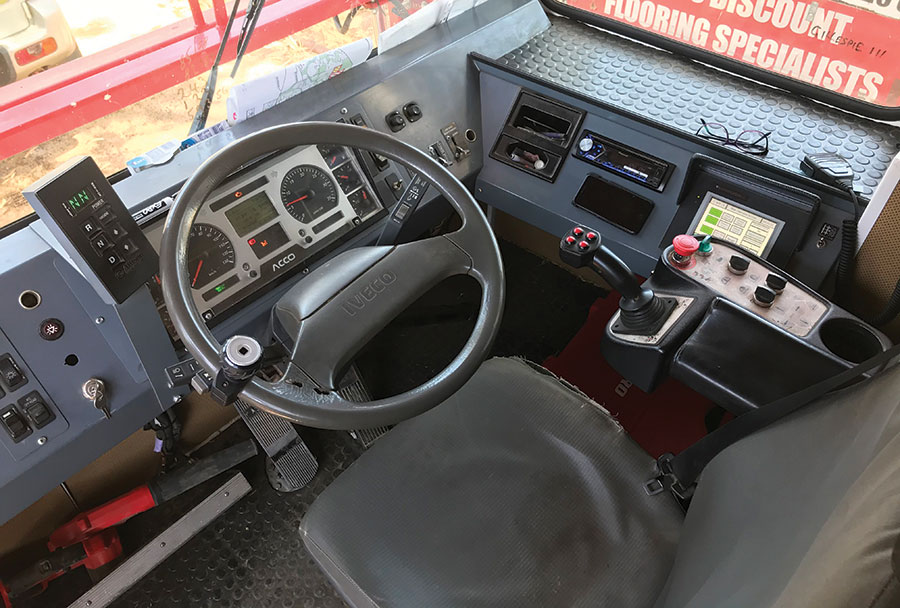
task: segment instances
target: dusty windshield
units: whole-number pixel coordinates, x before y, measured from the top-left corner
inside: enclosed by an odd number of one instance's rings
[[[234,6],[234,0],[139,0],[135,2],[110,2],[106,0],[0,0],[0,141],[0,227],[32,212],[19,191],[75,155],[91,155],[108,176],[127,168],[134,171],[161,158],[197,129],[197,112],[213,62]],[[327,0],[300,2],[293,0],[239,0],[205,123],[202,137],[227,126],[242,113],[244,118],[269,101],[234,94],[241,85],[324,53],[344,49],[340,57],[305,68],[304,77],[272,96],[279,101],[363,61],[378,44],[379,34],[428,4],[429,0],[396,0],[364,3]],[[245,47],[236,73],[231,76],[241,43]]]
[[[573,8],[725,57],[832,92],[880,106],[900,107],[900,63],[897,56],[900,37],[900,0],[708,0],[674,0],[670,2],[656,2],[652,0],[559,0]]]

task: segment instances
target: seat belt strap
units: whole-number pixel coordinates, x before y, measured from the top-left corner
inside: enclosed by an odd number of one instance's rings
[[[699,475],[710,461],[721,452],[738,441],[764,428],[850,382],[870,370],[889,362],[900,353],[900,345],[896,345],[873,357],[840,373],[742,415],[709,434],[676,455],[665,454],[657,460],[658,476],[645,484],[645,488],[650,495],[668,489],[680,500],[684,501],[690,498]]]

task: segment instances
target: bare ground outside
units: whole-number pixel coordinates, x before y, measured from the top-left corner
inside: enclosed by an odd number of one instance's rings
[[[20,191],[73,156],[91,155],[107,175],[124,169],[126,161],[170,140],[185,138],[207,79],[203,73],[134,104],[0,162],[0,227],[32,212]],[[99,52],[123,41],[190,16],[187,0],[160,0],[156,2],[112,3],[107,0],[58,0],[85,55]],[[376,33],[377,21],[373,12],[367,10],[358,12],[346,34],[341,34],[330,20],[315,25],[281,40],[273,42],[244,57],[235,80],[228,78],[233,64],[225,64],[220,68],[218,84],[207,124],[213,124],[225,119],[225,101],[232,84],[264,75],[280,67]],[[172,80],[183,80],[176,73]]]

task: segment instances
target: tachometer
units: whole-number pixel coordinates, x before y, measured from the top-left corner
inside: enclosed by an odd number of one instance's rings
[[[188,245],[188,266],[190,274],[191,285],[192,289],[200,289],[221,276],[234,269],[236,260],[233,245],[226,235],[219,229],[212,225],[199,223],[192,226]]]
[[[332,179],[324,170],[312,165],[300,165],[288,171],[283,178],[280,192],[282,201],[285,207],[292,216],[302,223],[309,223],[338,205],[338,198],[337,189]]]

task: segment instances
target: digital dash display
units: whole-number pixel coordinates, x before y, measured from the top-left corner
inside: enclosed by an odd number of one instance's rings
[[[706,234],[725,240],[741,247],[760,257],[766,257],[770,251],[785,224],[783,221],[709,192],[704,199],[692,224],[694,234]]]
[[[69,196],[64,200],[63,205],[68,214],[72,217],[76,216],[98,199],[93,189],[90,185],[86,185]]]
[[[224,213],[226,217],[238,235],[242,237],[246,235],[277,217],[278,213],[264,190],[249,197]]]

